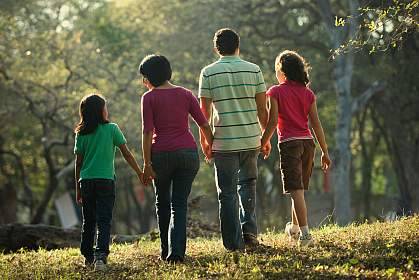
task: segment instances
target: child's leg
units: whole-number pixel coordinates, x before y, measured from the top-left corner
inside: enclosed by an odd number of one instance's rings
[[[295,215],[297,219],[297,222],[300,228],[306,226],[307,226],[307,210],[305,201],[304,196],[304,190],[294,190],[290,192],[291,194],[293,207],[295,211]]]
[[[299,226],[297,217],[295,211],[294,202],[292,198],[291,200],[292,204],[291,206],[292,222],[293,227],[297,227]]]
[[[94,242],[94,238],[96,226],[96,201],[94,195],[94,186],[88,181],[84,180],[81,184],[82,205],[82,209],[83,221],[81,232],[81,245],[80,243],[81,254],[85,257],[86,263],[93,263],[94,257],[93,246]]]
[[[95,260],[102,260],[106,264],[108,253],[109,255],[110,231],[111,227],[112,215],[115,199],[115,183],[113,180],[105,179],[95,179],[96,205],[96,218],[98,230],[97,241],[95,252]]]

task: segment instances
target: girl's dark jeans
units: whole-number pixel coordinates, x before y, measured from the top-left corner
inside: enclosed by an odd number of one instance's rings
[[[154,180],[154,184],[156,196],[156,209],[161,241],[161,258],[171,261],[183,261],[186,248],[187,201],[191,190],[192,183],[199,169],[199,157],[196,149],[181,149],[176,151],[166,152],[152,152],[152,162],[153,168],[156,173],[156,177]]]
[[[115,199],[115,185],[114,180],[104,179],[84,179],[81,183],[82,208],[83,220],[81,235],[81,252],[88,262],[93,262],[93,260],[102,260],[106,263],[109,252],[110,232],[112,215]],[[97,235],[95,248],[93,249],[96,230],[97,226]]]

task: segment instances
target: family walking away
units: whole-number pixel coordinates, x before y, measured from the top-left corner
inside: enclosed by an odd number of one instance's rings
[[[223,28],[216,32],[213,39],[214,50],[220,58],[202,69],[199,79],[198,100],[190,89],[171,83],[172,69],[169,61],[165,56],[153,54],[145,57],[140,64],[138,71],[144,86],[149,90],[141,97],[143,170],[142,171],[127,146],[127,141],[118,125],[109,121],[105,98],[99,94],[86,95],[80,102],[80,120],[75,129],[75,141],[74,152],[76,156],[75,176],[76,182],[76,200],[82,207],[83,221],[81,233],[81,253],[84,257],[86,266],[94,265],[96,270],[106,270],[109,248],[112,213],[115,201],[115,173],[114,162],[116,146],[143,184],[154,184],[156,210],[161,246],[160,258],[171,263],[184,262],[186,246],[187,201],[200,164],[196,141],[191,133],[188,120],[190,115],[199,127],[200,145],[206,161],[214,163],[216,186],[218,197],[220,226],[223,245],[229,251],[251,251],[259,246],[256,213],[256,188],[258,176],[258,157],[261,152],[266,159],[271,153],[270,139],[277,128],[283,192],[291,196],[291,221],[286,225],[285,233],[300,246],[309,246],[314,243],[309,231],[304,191],[308,189],[314,161],[316,137],[321,149],[321,164],[324,171],[331,165],[324,134],[318,115],[315,95],[309,88],[309,68],[304,58],[294,51],[282,51],[275,60],[276,76],[278,83],[267,90],[260,67],[240,57],[240,37],[233,29]],[[309,127],[309,121],[314,133],[314,138]]]

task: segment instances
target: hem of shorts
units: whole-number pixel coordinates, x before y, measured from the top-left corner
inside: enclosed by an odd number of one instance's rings
[[[294,140],[314,140],[314,137],[312,136],[302,136],[300,137],[291,137],[278,141],[278,143],[282,143]]]
[[[253,148],[249,148],[234,150],[212,150],[213,153],[230,153],[235,152],[252,151],[257,150],[261,148],[261,146],[260,146]]]
[[[290,194],[290,191],[302,190],[306,191],[310,188],[302,187],[304,188],[296,188],[289,190],[287,190],[283,189],[283,194]]]

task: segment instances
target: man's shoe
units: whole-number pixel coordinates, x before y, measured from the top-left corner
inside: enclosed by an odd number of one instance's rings
[[[299,239],[299,235],[300,235],[299,231],[295,232],[296,233],[292,232],[293,223],[289,222],[286,224],[285,230],[284,230],[286,235],[288,236],[290,241],[298,241]]]
[[[256,236],[255,236],[251,234],[244,234],[243,239],[243,240],[245,244],[245,251],[248,252],[254,251],[259,246],[259,242]]]
[[[96,261],[95,264],[95,271],[105,271],[107,270],[107,266],[103,260],[100,259]]]

